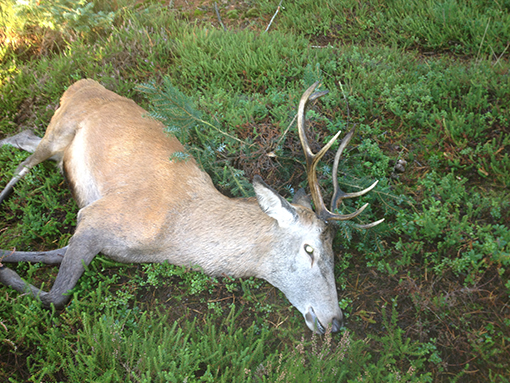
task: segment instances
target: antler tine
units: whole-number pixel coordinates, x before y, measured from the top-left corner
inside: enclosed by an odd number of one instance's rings
[[[333,144],[341,132],[339,132],[316,154],[313,153],[310,147],[306,136],[305,123],[305,114],[308,101],[316,99],[326,94],[328,91],[313,93],[319,84],[319,82],[316,82],[308,88],[301,97],[298,110],[298,119],[297,123],[299,136],[302,145],[306,160],[306,168],[308,181],[313,201],[318,215],[322,217],[327,216],[331,214],[326,208],[321,194],[316,172],[316,166],[320,160]]]
[[[356,127],[353,127],[345,137],[340,144],[335,156],[333,168],[332,172],[333,178],[334,193],[331,202],[331,206],[330,208],[332,211],[337,208],[339,203],[344,199],[349,198],[353,198],[361,196],[371,191],[378,184],[379,180],[376,180],[372,185],[365,189],[358,192],[346,193],[339,188],[338,179],[338,167],[340,158],[345,148],[353,137]],[[355,226],[361,229],[367,229],[375,226],[384,221],[384,218],[373,223],[362,225],[357,225]],[[366,204],[351,215],[354,217],[361,213],[368,204]],[[346,220],[351,218],[342,218],[341,220]],[[343,217],[351,216],[349,215],[344,215]]]
[[[362,224],[364,225],[356,224],[355,226],[360,229],[368,229],[376,226],[381,223],[386,219],[383,218],[379,220],[369,224]]]
[[[311,150],[306,136],[305,125],[305,114],[308,101],[312,101],[328,93],[328,91],[324,91],[313,93],[316,88],[319,84],[318,80],[308,88],[302,96],[299,104],[298,111],[298,131],[300,139],[305,155],[307,162],[307,166],[309,161],[313,161],[316,156]]]
[[[336,153],[332,173],[334,190],[333,197],[331,203],[330,209],[333,210],[338,207],[338,205],[343,199],[348,198],[352,198],[361,196],[369,192],[377,185],[379,181],[377,180],[370,186],[362,191],[350,193],[346,193],[342,191],[339,187],[338,180],[338,169],[339,161],[344,149],[350,141],[355,131],[355,127],[354,126],[344,138],[341,143]]]
[[[353,127],[344,138],[340,144],[335,156],[333,168],[332,173],[334,192],[333,197],[331,203],[331,210],[333,210],[338,206],[339,198],[346,198],[343,197],[346,193],[339,189],[338,180],[338,169],[339,161],[344,149],[350,141],[355,131],[355,127]]]
[[[325,220],[349,220],[360,214],[368,205],[367,203],[351,214],[336,214],[327,209],[322,196],[317,178],[316,169],[318,162],[331,147],[341,133],[340,131],[316,154],[313,153],[309,145],[306,135],[305,124],[305,118],[306,108],[309,101],[314,100],[328,93],[328,91],[324,91],[313,93],[319,84],[317,81],[305,91],[300,101],[298,111],[298,132],[305,156],[307,167],[307,177],[312,197],[318,216]],[[346,198],[358,197],[367,193],[377,185],[378,181],[374,182],[371,186],[359,192],[351,193],[345,193],[339,188],[337,180],[337,173],[340,156],[354,134],[355,127],[343,139],[335,156],[333,171],[334,194],[331,205],[331,210],[335,209],[340,201]],[[363,229],[375,226],[385,220],[383,219],[370,224],[356,226]]]

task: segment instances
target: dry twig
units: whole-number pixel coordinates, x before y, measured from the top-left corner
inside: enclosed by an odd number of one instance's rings
[[[215,1],[214,5],[217,17],[219,21],[219,22],[223,28],[224,30],[225,31],[226,31],[226,27],[225,26],[222,22],[219,12],[218,7],[216,2]]]
[[[282,0],[281,0],[279,4],[275,13],[269,23],[265,31],[266,32],[268,31],[270,27],[273,22],[273,21],[278,13],[281,7],[282,2],[284,1]]]

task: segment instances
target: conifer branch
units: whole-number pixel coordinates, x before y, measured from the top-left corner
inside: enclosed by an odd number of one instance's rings
[[[148,115],[163,122],[167,125],[167,131],[172,134],[176,135],[180,140],[187,141],[189,128],[194,124],[198,124],[206,126],[229,138],[247,146],[252,146],[255,144],[249,144],[242,140],[224,131],[215,125],[203,119],[202,114],[194,105],[191,99],[185,95],[172,85],[169,79],[165,77],[164,82],[164,90],[159,90],[154,83],[148,83],[139,85],[138,90],[149,95],[153,106],[152,110]],[[219,124],[215,116],[214,117]]]

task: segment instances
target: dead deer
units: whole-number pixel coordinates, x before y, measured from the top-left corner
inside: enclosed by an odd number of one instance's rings
[[[342,140],[335,159],[333,173],[335,189],[330,212],[324,205],[316,175],[317,163],[338,137],[340,132],[317,154],[313,154],[308,144],[305,129],[305,110],[308,102],[326,93],[314,93],[317,82],[302,95],[298,112],[298,128],[306,159],[309,184],[316,214],[304,192],[297,193],[291,204],[256,176],[253,181],[256,198],[228,198],[216,190],[209,176],[191,159],[184,161],[171,160],[173,153],[186,151],[177,139],[166,134],[161,123],[145,116],[146,112],[133,101],[120,96],[90,79],[83,79],[72,85],[62,96],[59,109],[55,113],[42,140],[27,131],[0,141],[0,145],[9,144],[34,153],[18,166],[14,176],[0,195],[0,203],[31,168],[49,158],[57,161],[64,173],[80,209],[74,234],[66,247],[57,250],[42,252],[0,251],[0,262],[39,262],[61,265],[52,289],[47,293],[26,282],[13,270],[0,264],[0,281],[20,292],[27,292],[41,300],[45,306],[63,307],[71,298],[68,294],[97,253],[101,253],[117,262],[128,263],[168,262],[178,266],[197,267],[210,276],[255,277],[264,279],[282,291],[288,299],[303,315],[307,325],[313,331],[323,334],[328,326],[333,331],[340,330],[343,315],[339,307],[333,269],[334,257],[332,247],[333,221],[350,219],[361,213],[366,205],[350,215],[332,213],[342,199],[360,196],[370,191],[377,183],[358,193],[345,193],[338,188],[336,177],[339,157],[352,136],[353,130]],[[376,226],[381,220],[363,227]]]

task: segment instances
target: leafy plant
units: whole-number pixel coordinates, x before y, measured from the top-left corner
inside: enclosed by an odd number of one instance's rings
[[[397,250],[402,253],[402,262],[409,264],[418,256],[423,257],[424,266],[440,274],[450,267],[455,273],[464,275],[467,282],[474,283],[478,278],[478,274],[491,264],[506,268],[509,264],[508,256],[510,249],[510,232],[497,217],[492,224],[484,223],[484,216],[491,207],[487,205],[485,198],[477,193],[469,193],[464,187],[466,180],[458,179],[451,173],[441,179],[434,173],[430,173],[420,183],[427,191],[428,195],[421,201],[423,210],[413,214],[411,219],[402,211],[396,216],[399,223],[396,229],[397,233],[405,235],[399,239],[395,245]],[[452,250],[456,252],[454,256],[450,253]],[[508,207],[508,203],[503,202],[503,205]]]

